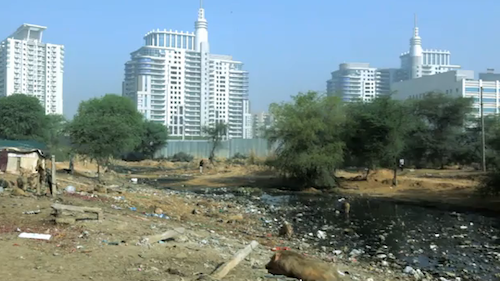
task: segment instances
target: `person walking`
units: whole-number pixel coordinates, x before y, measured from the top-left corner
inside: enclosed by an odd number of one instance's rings
[[[201,159],[200,163],[199,164],[200,174],[203,174],[204,160],[205,159]]]

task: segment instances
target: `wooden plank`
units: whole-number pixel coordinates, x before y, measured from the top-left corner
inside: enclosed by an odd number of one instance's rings
[[[51,206],[51,207],[56,210],[58,214],[61,213],[66,213],[65,211],[79,212],[83,213],[87,212],[96,213],[98,217],[98,220],[102,220],[103,216],[103,212],[101,208],[91,207],[85,207],[68,205],[64,205],[56,203]]]
[[[139,243],[141,245],[145,245],[172,238],[180,234],[184,234],[185,229],[181,227],[182,228],[178,228],[171,230],[167,231],[161,234],[154,235],[143,237]]]
[[[259,244],[257,241],[252,241],[250,244],[243,249],[237,252],[234,256],[229,262],[225,263],[215,270],[211,275],[209,276],[215,280],[220,280],[226,276],[229,272],[231,270],[235,267],[253,251]]]

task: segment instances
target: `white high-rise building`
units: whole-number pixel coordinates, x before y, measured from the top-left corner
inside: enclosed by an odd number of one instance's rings
[[[63,84],[64,62],[64,46],[42,42],[42,35],[46,27],[29,24],[22,24],[15,32],[0,43],[0,97],[15,94],[24,94],[37,97],[45,108],[46,114],[63,114]]]
[[[265,112],[261,112],[259,113],[253,114],[253,138],[261,138],[265,137],[265,131],[269,129],[273,125],[274,121],[274,120],[273,116],[269,113]]]
[[[366,101],[370,101],[380,95],[386,95],[390,94],[390,84],[394,80],[397,73],[397,69],[383,69],[371,67],[368,63],[344,63],[339,65],[339,70],[335,71],[331,73],[331,79],[327,81],[327,94],[339,96],[345,101],[361,100]]]
[[[378,96],[391,94],[394,89],[391,89],[391,84],[398,82],[460,69],[460,65],[451,65],[451,52],[444,50],[423,50],[422,43],[415,16],[413,35],[410,41],[410,50],[400,55],[400,59],[401,63],[400,68],[380,68],[372,67],[367,63],[346,63],[340,64],[339,69],[331,73],[331,78],[327,82],[327,94],[340,96],[345,101],[359,100],[370,101]]]
[[[451,55],[450,51],[444,50],[424,50],[422,47],[421,37],[419,35],[419,30],[417,26],[417,21],[415,16],[413,36],[410,40],[410,50],[400,55],[401,64],[398,76],[398,80],[401,81],[418,78],[424,76],[437,74],[460,69],[460,65],[451,65]]]
[[[211,54],[209,48],[207,22],[205,18],[204,9],[200,7],[194,33],[168,30],[153,30],[145,35],[145,45],[131,54],[131,60],[125,64],[125,78],[123,84],[123,95],[133,99],[139,111],[143,113],[147,119],[163,124],[169,128],[170,135],[175,138],[188,139],[204,136],[204,128],[213,126],[217,123],[224,123],[228,125],[227,138],[248,138],[248,125],[245,121],[249,113],[248,90],[248,72],[243,69],[243,62],[233,60],[232,56]]]

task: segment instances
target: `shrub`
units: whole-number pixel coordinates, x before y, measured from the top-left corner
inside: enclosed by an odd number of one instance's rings
[[[169,158],[169,161],[174,162],[189,162],[193,161],[194,158],[195,157],[184,152],[180,152],[173,155],[173,156]]]
[[[500,195],[500,173],[498,172],[491,172],[488,174],[482,179],[478,189],[479,194],[483,196],[496,196]]]
[[[142,161],[146,159],[146,157],[143,153],[139,152],[131,152],[129,153],[125,153],[127,154],[122,155],[121,159],[124,161],[129,162],[138,162]]]
[[[238,152],[231,158],[234,159],[240,159],[244,160],[242,159],[247,159],[247,156]]]

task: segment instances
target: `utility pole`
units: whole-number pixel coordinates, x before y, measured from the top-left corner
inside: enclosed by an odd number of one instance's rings
[[[486,172],[486,164],[485,145],[485,134],[484,117],[484,113],[483,94],[483,87],[480,87],[480,108],[481,128],[481,142],[482,162],[482,171],[485,172]]]

